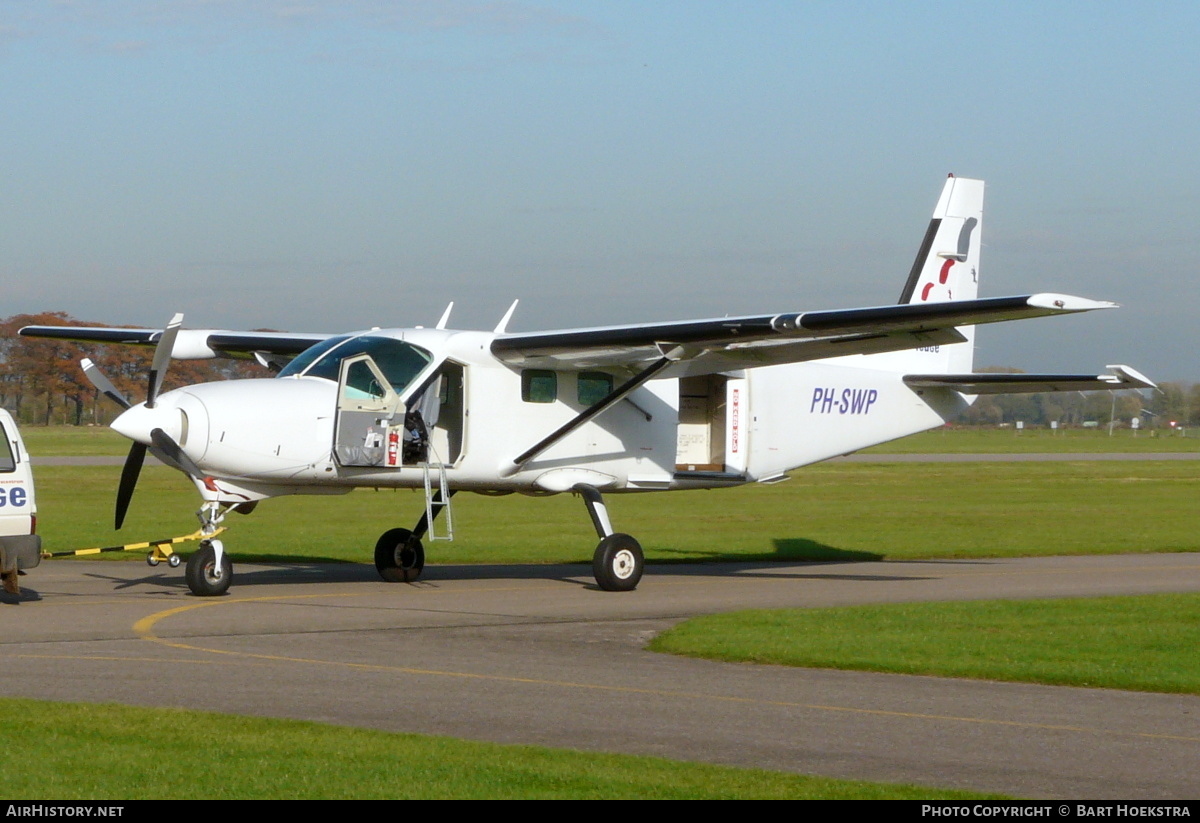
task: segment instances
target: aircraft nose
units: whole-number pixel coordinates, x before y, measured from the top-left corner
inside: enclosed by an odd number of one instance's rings
[[[161,429],[178,444],[183,438],[185,425],[183,412],[173,404],[163,403],[161,396],[158,403],[152,408],[148,408],[144,403],[131,407],[116,418],[111,425],[114,430],[130,439],[146,445],[151,445],[151,430]]]

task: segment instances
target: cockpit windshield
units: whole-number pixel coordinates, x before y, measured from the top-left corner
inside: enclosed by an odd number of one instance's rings
[[[432,354],[426,350],[404,341],[386,337],[365,335],[361,336],[342,336],[330,338],[309,348],[295,358],[279,372],[278,378],[301,375],[326,378],[335,382],[339,379],[341,362],[345,358],[361,354],[369,354],[398,394],[403,394],[404,390],[432,359]]]

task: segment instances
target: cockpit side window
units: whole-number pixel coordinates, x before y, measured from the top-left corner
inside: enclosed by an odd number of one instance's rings
[[[299,356],[280,372],[280,377],[302,374],[337,381],[340,375],[340,366],[344,359],[365,353],[371,357],[396,392],[401,394],[432,359],[431,353],[410,343],[392,338],[365,335],[357,337],[333,338],[311,348]],[[355,373],[351,371],[351,381]]]
[[[342,335],[329,338],[310,347],[294,358],[277,374],[279,378],[298,375],[302,373],[318,359],[334,348],[351,339],[350,335]]]

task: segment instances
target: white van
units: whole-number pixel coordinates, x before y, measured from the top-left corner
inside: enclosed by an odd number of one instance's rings
[[[12,594],[19,594],[18,570],[35,568],[41,560],[41,538],[36,533],[36,510],[33,477],[28,455],[13,418],[7,411],[0,409],[0,574],[3,580],[3,591]]]

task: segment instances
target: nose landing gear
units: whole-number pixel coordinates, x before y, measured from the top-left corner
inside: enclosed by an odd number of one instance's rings
[[[202,538],[198,548],[189,559],[185,571],[185,578],[189,588],[194,595],[202,597],[220,596],[226,593],[232,583],[232,562],[224,551],[223,543],[215,537],[223,529],[220,525],[227,513],[238,509],[239,504],[235,503],[222,509],[218,501],[206,501],[197,513],[201,526],[200,531]]]

